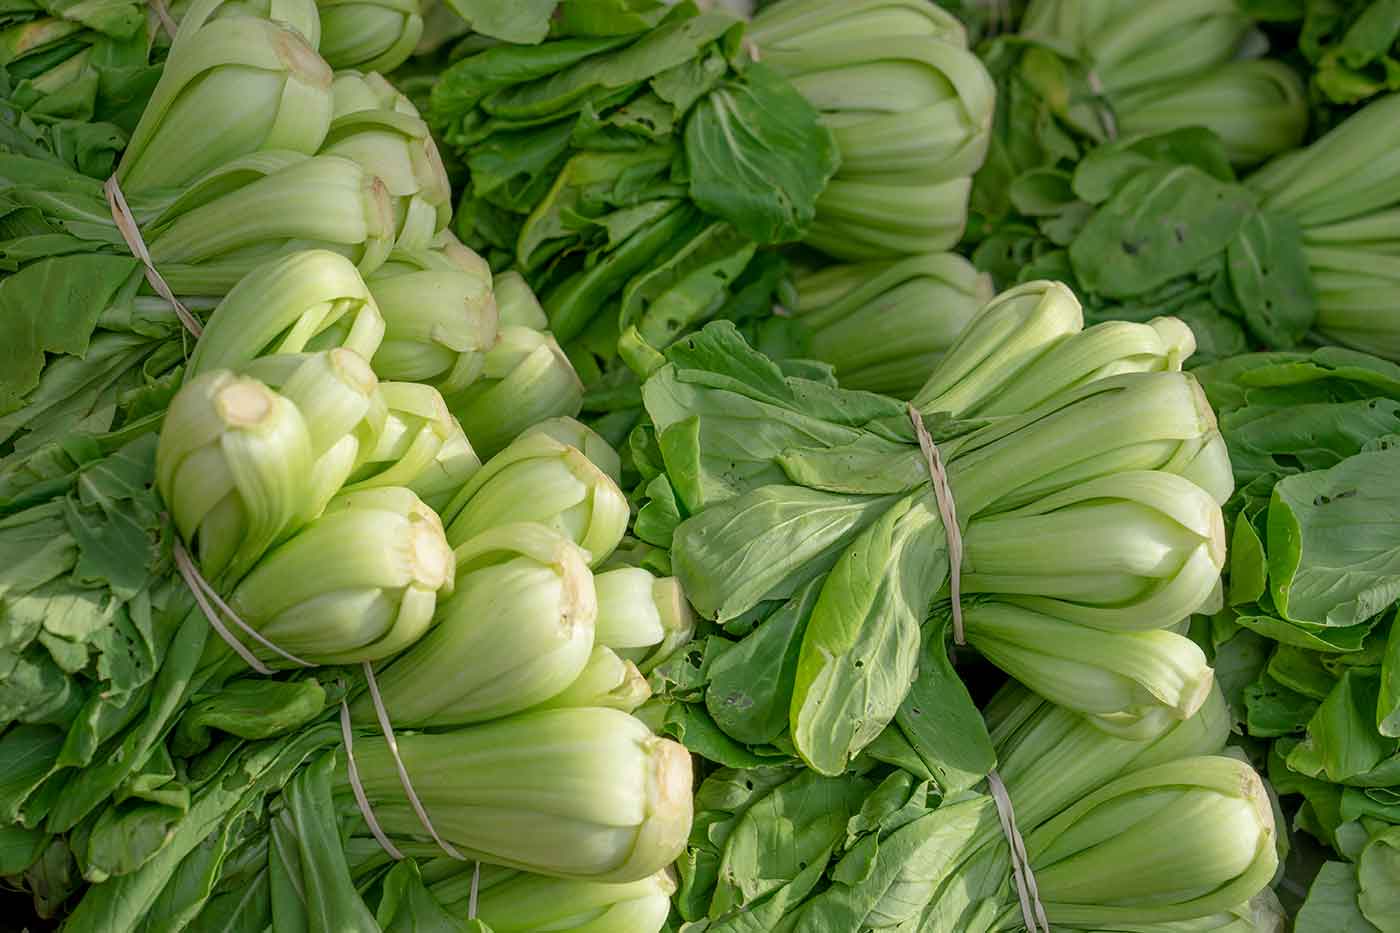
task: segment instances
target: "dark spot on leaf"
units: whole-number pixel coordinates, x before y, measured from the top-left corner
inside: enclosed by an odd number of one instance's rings
[[[1356,496],[1359,490],[1353,489],[1336,493],[1333,498],[1334,500],[1338,500]]]
[[[857,659],[854,664],[855,668],[859,669],[863,668],[864,664],[863,660]]]
[[[1178,244],[1185,244],[1186,232],[1184,226],[1180,224],[1174,225],[1174,235]]]

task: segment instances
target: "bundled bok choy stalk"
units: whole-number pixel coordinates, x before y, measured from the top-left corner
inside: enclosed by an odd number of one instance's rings
[[[1067,59],[1051,72],[1053,80],[1080,80],[1088,85],[1087,101],[1074,104],[1054,99],[1043,85],[1050,111],[1097,143],[1121,134],[1156,133],[1193,126],[1209,129],[1221,138],[1233,164],[1250,165],[1300,144],[1308,121],[1302,81],[1292,69],[1273,60],[1260,60],[1251,20],[1235,3],[1206,0],[1157,9],[1126,3],[1094,3],[1081,0],[1032,0],[1020,24],[1017,37],[1036,49],[1024,73],[1030,83],[1035,67],[1045,67],[1047,51],[1061,54]]]
[[[461,856],[571,879],[607,898],[627,899],[628,887],[611,896],[599,883],[636,887],[668,865],[682,849],[691,823],[691,765],[682,746],[654,736],[638,720],[614,709],[572,709],[544,711],[453,731],[398,736],[398,752],[439,838]],[[191,813],[200,817],[178,824],[164,854],[131,873],[91,889],[68,921],[68,930],[127,931],[172,912],[190,918],[197,928],[226,921],[232,909],[249,922],[276,922],[294,930],[353,929],[374,933],[393,928],[394,915],[451,917],[435,901],[413,903],[412,896],[423,883],[409,867],[407,880],[386,878],[378,912],[371,912],[354,883],[351,864],[375,848],[349,781],[339,728],[325,723],[279,739],[242,745],[233,754],[199,760],[213,772],[194,797]],[[442,853],[406,800],[397,765],[381,735],[353,738],[355,769],[367,803],[387,840],[406,855],[427,859]],[[181,884],[190,871],[210,872],[204,885]],[[371,867],[389,857],[381,851],[367,860]]]
[[[741,641],[712,637],[706,649],[704,710],[731,736],[750,745],[789,740],[809,767],[836,775],[894,719],[935,648],[922,648],[921,627],[949,576],[947,536],[907,406],[889,399],[790,376],[745,345],[730,328],[713,325],[672,347],[642,390],[652,425],[634,439],[634,459],[644,467],[646,500],[636,530],[670,551],[670,562],[695,609]],[[1035,282],[998,297],[972,323],[912,401],[942,451],[965,545],[960,588],[1060,621],[1071,638],[1079,626],[1108,633],[1139,633],[1174,625],[1217,598],[1225,543],[1220,507],[1234,485],[1215,419],[1195,379],[1176,371],[1191,349],[1190,332],[1171,319],[1140,325],[1116,323],[1083,330],[1077,301],[1061,286]],[[1163,647],[1180,658],[1140,672],[1143,688],[1082,697],[1081,710],[1099,716],[1154,719],[1146,704],[1189,715],[1198,704],[1205,667],[1188,649]],[[1067,700],[1069,692],[1055,688],[1064,663],[1026,628],[1022,666],[1045,666],[1045,690]],[[1073,541],[1075,546],[1031,547],[1031,541]],[[1105,696],[1129,703],[1110,711]]]
[[[975,180],[969,238],[974,262],[1004,288],[1017,281],[1053,278],[1071,285],[1085,303],[1090,320],[1141,320],[1172,313],[1196,330],[1201,358],[1210,359],[1256,347],[1292,349],[1306,337],[1317,314],[1296,223],[1238,184],[1235,172],[1299,145],[1307,128],[1308,108],[1300,79],[1285,62],[1256,58],[1266,46],[1239,5],[1228,0],[1203,0],[1160,8],[1129,3],[1038,0],[1029,4],[1016,34],[997,38],[980,50],[998,87],[997,124],[986,164]]]
[[[984,162],[992,127],[996,90],[986,69],[968,48],[964,27],[951,13],[923,0],[871,0],[835,5],[815,0],[785,0],[759,12],[749,33],[760,60],[787,78],[821,115],[821,122],[832,130],[840,156],[840,166],[816,202],[816,217],[802,241],[842,260],[877,260],[950,249],[962,238],[973,176]]]
[[[797,354],[831,364],[842,387],[907,398],[914,394],[972,317],[993,297],[991,279],[955,253],[937,253],[894,260],[832,265],[798,273],[794,279],[795,300],[787,307],[799,333]],[[764,328],[759,328],[758,348],[767,351]]]
[[[560,420],[531,429],[477,471],[443,512],[457,567],[456,588],[433,629],[416,644],[378,668],[382,704],[395,723],[423,728],[479,722],[537,707],[604,706],[634,709],[650,696],[641,669],[654,669],[688,640],[695,624],[676,581],[636,567],[620,567],[596,574],[589,567],[605,564],[622,539],[628,516],[627,501],[613,479],[582,452],[588,450],[614,468],[616,456],[595,434],[576,422]],[[363,694],[350,705],[353,719],[368,724],[375,722],[376,703]],[[422,691],[424,682],[442,684],[436,691]],[[579,447],[558,440],[566,436]]]
[[[1213,691],[1197,715],[1132,739],[1111,737],[1089,723],[1013,684],[1002,690],[987,709],[1002,777],[1038,883],[1040,901],[1053,929],[1149,930],[1224,929],[1233,917],[1269,911],[1267,886],[1278,860],[1272,810],[1259,778],[1238,760],[1220,756],[1230,725],[1222,696]],[[683,860],[676,905],[683,918],[725,933],[756,930],[809,931],[833,929],[1023,930],[1009,863],[1009,849],[991,795],[945,792],[929,771],[905,771],[863,757],[854,773],[833,777],[780,765],[716,770],[698,789],[696,824]]]
[[[1318,333],[1330,341],[1394,360],[1400,359],[1400,314],[1396,310],[1396,276],[1392,265],[1400,242],[1397,225],[1400,214],[1397,174],[1388,156],[1400,103],[1400,94],[1376,99],[1307,147],[1279,156],[1244,180],[1266,209],[1292,216],[1300,227],[1307,268],[1316,292]]]
[[[107,475],[139,494],[93,504],[55,550],[19,567],[17,584],[35,578],[37,612],[49,613],[72,575],[92,573],[65,551],[76,535],[94,535],[93,548],[126,524],[127,501],[156,547],[136,566],[108,571],[114,595],[141,584],[88,634],[95,647],[154,626],[144,663],[104,692],[100,652],[54,697],[35,695],[0,741],[0,758],[29,762],[7,812],[18,849],[11,874],[38,891],[49,891],[60,868],[71,885],[94,881],[69,922],[70,929],[125,930],[173,911],[192,917],[224,903],[216,886],[190,891],[180,881],[211,849],[237,853],[214,881],[237,887],[256,866],[276,916],[289,878],[348,884],[333,913],[376,924],[348,883],[337,825],[359,812],[333,751],[342,734],[324,721],[342,695],[368,732],[354,741],[358,780],[378,821],[404,849],[424,855],[418,822],[361,683],[302,669],[378,661],[385,707],[397,725],[477,723],[475,731],[417,737],[401,734],[397,744],[444,839],[479,858],[581,880],[635,882],[665,868],[689,831],[690,769],[687,753],[626,714],[649,695],[638,664],[652,668],[688,639],[692,622],[677,586],[640,569],[608,571],[605,637],[594,639],[597,606],[588,554],[567,535],[577,534],[606,559],[625,530],[627,507],[613,481],[568,439],[616,473],[617,455],[577,421],[553,419],[483,468],[436,388],[416,383],[379,382],[370,364],[390,330],[351,261],[327,251],[277,258],[238,283],[212,315],[159,429],[154,417],[136,437],[145,445],[82,466],[67,482]],[[436,682],[469,684],[450,713],[417,714],[404,703],[428,697],[418,676],[406,691],[398,679],[422,657],[454,667]],[[55,500],[16,514],[11,549],[29,547],[33,533],[63,532],[65,484]],[[420,489],[474,528],[453,552],[440,517],[414,491]],[[470,759],[481,780],[470,793],[455,777],[434,787],[433,766]],[[54,486],[35,456],[13,495],[38,498]],[[228,605],[219,637],[210,632],[220,614],[197,606],[186,586],[207,587]],[[63,670],[45,655],[59,648],[47,635],[27,648],[36,673]],[[519,797],[521,766],[545,778],[533,800]],[[158,494],[180,539],[172,569],[168,533],[157,517]],[[526,505],[525,515],[488,505],[507,492]],[[337,922],[301,905],[308,931]],[[561,628],[567,640],[554,655],[534,655]],[[597,787],[568,804],[558,781],[576,790],[591,780]],[[178,550],[186,546],[205,583],[193,582]],[[533,707],[541,708],[508,723],[482,722]],[[506,646],[534,673],[523,682]],[[537,638],[521,637],[520,622],[537,621]],[[502,755],[491,779],[482,753]],[[135,781],[146,789],[137,801],[123,791]],[[285,859],[298,843],[307,847],[294,865]]]

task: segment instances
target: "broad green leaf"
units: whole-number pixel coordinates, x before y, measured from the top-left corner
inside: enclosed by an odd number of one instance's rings
[[[1203,261],[1222,253],[1253,210],[1252,197],[1243,188],[1221,182],[1192,167],[1177,165],[1143,171],[1124,184],[1085,227],[1069,249],[1074,270],[1082,286],[1091,293],[1118,298],[1141,295],[1177,277],[1191,273]]]
[[[449,0],[449,4],[471,27],[475,32],[511,43],[534,44],[544,39],[548,33],[552,15],[560,0],[524,0],[503,4],[489,0]]]
[[[0,319],[5,320],[8,337],[0,350],[0,413],[17,408],[26,394],[38,384],[46,353],[83,356],[99,316],[139,267],[134,257],[82,255],[45,259],[32,264],[0,281]]]
[[[847,821],[858,811],[867,794],[874,788],[869,781],[854,777],[827,778],[805,770],[794,779],[778,787],[751,806],[737,822],[725,846],[719,873],[719,882],[711,908],[711,917],[721,917],[733,910],[743,909],[794,880],[814,862],[824,860],[845,836]]]
[[[843,772],[849,761],[877,736],[894,717],[916,676],[920,643],[920,626],[947,573],[946,537],[930,492],[925,492],[899,500],[847,545],[826,579],[808,625],[800,653],[790,716],[793,740],[804,760],[818,772],[833,775]]]
[[[786,729],[799,652],[811,613],[821,589],[821,578],[811,582],[774,612],[732,648],[717,658],[709,669],[710,680],[705,699],[706,706],[720,728],[738,741],[753,745],[772,742]]]
[[[1284,618],[1331,626],[1349,626],[1368,620],[1400,598],[1400,488],[1393,480],[1400,472],[1400,449],[1358,454],[1328,470],[1286,477],[1275,486],[1267,524],[1271,593]]]
[[[1286,215],[1256,211],[1248,217],[1230,242],[1227,251],[1229,276],[1236,298],[1243,309],[1246,327],[1255,338],[1271,348],[1288,349],[1299,343],[1312,327],[1317,313],[1316,301],[1303,247],[1302,233],[1296,221]]]
[[[849,545],[898,501],[894,496],[845,496],[774,484],[722,502],[684,520],[675,531],[672,552],[673,568],[694,608],[704,617],[723,623],[744,613],[763,600],[788,599],[836,565]],[[870,556],[869,570],[876,573],[884,566],[876,562],[888,553]]]
[[[896,713],[895,720],[944,795],[949,796],[970,788],[982,780],[996,764],[996,755],[985,723],[962,680],[953,669],[945,643],[950,617],[942,616],[927,626],[917,676]]]
[[[1294,933],[1377,933],[1377,928],[1370,923],[1362,913],[1357,902],[1360,891],[1355,866],[1344,862],[1330,861],[1323,865],[1309,890],[1307,899],[1299,910],[1293,926]]]
[[[1400,930],[1400,885],[1395,884],[1400,875],[1400,826],[1394,826],[1374,837],[1362,852],[1357,868],[1357,877],[1360,889],[1358,904],[1362,913],[1383,933],[1395,933]]]
[[[1318,702],[1280,684],[1265,673],[1254,683],[1244,689],[1243,698],[1247,713],[1246,723],[1249,735],[1257,737],[1274,737],[1302,732],[1312,719],[1318,708]]]
[[[833,135],[818,120],[818,114],[802,96],[775,71],[759,63],[751,63],[739,78],[727,81],[700,100],[687,122],[684,136],[692,199],[703,209],[728,221],[744,235],[761,244],[790,242],[800,238],[815,216],[817,199],[838,167],[839,155]]]

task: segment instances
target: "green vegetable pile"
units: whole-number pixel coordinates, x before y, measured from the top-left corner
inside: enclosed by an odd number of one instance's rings
[[[0,899],[25,929],[96,933],[1284,933],[1400,933],[1400,5],[1382,0],[518,0],[13,0],[0,16]]]

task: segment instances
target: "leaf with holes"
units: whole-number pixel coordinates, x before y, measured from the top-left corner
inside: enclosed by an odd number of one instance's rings
[[[1311,329],[1317,313],[1316,300],[1304,250],[1301,229],[1291,217],[1276,213],[1258,212],[1250,215],[1228,247],[1227,258],[1229,279],[1250,334],[1267,346],[1286,350],[1297,345]]]
[[[1129,298],[1149,292],[1178,277],[1192,274],[1202,263],[1224,252],[1254,210],[1253,198],[1245,188],[1221,181],[1192,166],[1176,165],[1143,170],[1126,182],[1096,213],[1068,249],[1076,276],[1087,292],[1113,298]]]

